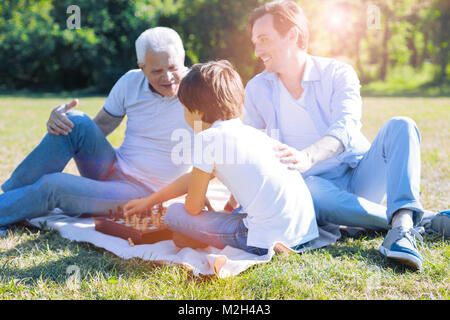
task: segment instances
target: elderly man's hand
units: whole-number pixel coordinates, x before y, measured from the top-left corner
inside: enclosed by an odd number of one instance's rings
[[[275,147],[277,155],[282,163],[288,164],[288,168],[292,170],[297,170],[302,173],[305,172],[311,168],[313,164],[310,154],[306,150],[300,151],[295,149],[284,144],[281,144]]]
[[[74,99],[68,104],[61,105],[53,109],[47,122],[47,130],[50,134],[57,135],[63,134],[61,135],[67,135],[71,132],[74,125],[69,119],[66,113],[71,109],[75,107],[78,103],[78,99]]]

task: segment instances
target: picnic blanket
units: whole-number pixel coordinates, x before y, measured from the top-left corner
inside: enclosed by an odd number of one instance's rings
[[[61,210],[55,210],[48,215],[28,220],[29,223],[39,228],[45,227],[57,230],[62,237],[73,241],[89,243],[97,247],[102,248],[119,257],[125,259],[140,258],[144,260],[165,264],[179,264],[191,270],[195,276],[206,275],[215,275],[221,278],[237,275],[253,265],[269,262],[275,253],[272,246],[266,255],[258,256],[230,246],[220,249],[210,246],[202,249],[178,248],[172,240],[161,241],[156,243],[131,246],[126,240],[96,231],[94,217],[76,217],[65,215]],[[229,192],[225,186],[214,179],[210,184],[207,196],[215,210],[222,210],[229,197]],[[322,247],[334,242],[341,236],[337,228],[319,229],[320,236],[301,251]],[[172,203],[184,201],[184,196],[170,201],[165,204],[169,205]]]

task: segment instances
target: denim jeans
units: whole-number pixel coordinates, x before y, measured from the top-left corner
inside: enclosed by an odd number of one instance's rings
[[[174,231],[185,235],[209,245],[222,249],[227,245],[238,248],[250,253],[258,255],[264,255],[268,253],[268,249],[249,246],[247,244],[247,239],[248,231],[243,221],[247,214],[243,213],[229,213],[205,211],[195,216],[188,214],[182,203],[174,203],[168,207],[165,217],[165,222],[168,228]],[[298,250],[307,245],[307,243],[292,247],[293,250]]]
[[[329,178],[327,175],[306,177],[305,181],[311,193],[319,225],[325,223],[385,230],[390,229],[393,214],[400,209],[411,209],[414,213],[414,224],[419,225],[423,215],[423,210],[419,200],[421,159],[420,154],[420,134],[414,121],[405,117],[397,117],[391,119],[383,126],[374,140],[369,150],[355,168],[349,168],[342,176]],[[387,207],[381,204],[387,195]]]
[[[5,226],[26,219],[41,216],[56,208],[63,210],[67,214],[77,215],[82,213],[107,214],[110,209],[116,210],[117,206],[122,206],[131,199],[148,196],[152,191],[134,179],[127,177],[117,168],[115,158],[115,151],[96,124],[84,113],[77,111],[69,111],[68,116],[75,126],[67,136],[46,134],[40,143],[23,161],[14,171],[11,176],[2,186],[3,194],[0,195],[0,226]],[[62,173],[70,158],[74,158],[81,176]]]

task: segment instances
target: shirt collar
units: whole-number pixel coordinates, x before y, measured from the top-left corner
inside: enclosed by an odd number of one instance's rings
[[[303,78],[303,82],[308,81],[319,81],[320,79],[320,74],[315,63],[314,62],[312,58],[309,54],[306,54],[306,63]]]
[[[239,118],[232,118],[234,119],[224,120],[217,120],[212,124],[210,128],[215,128],[230,124],[242,123],[241,119]]]

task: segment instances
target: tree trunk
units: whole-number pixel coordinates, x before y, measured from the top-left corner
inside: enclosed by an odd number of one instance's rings
[[[388,62],[389,60],[388,43],[390,36],[390,23],[389,25],[390,16],[386,9],[386,15],[384,25],[384,30],[382,42],[382,57],[380,69],[380,74],[379,76],[382,81],[386,80]]]

